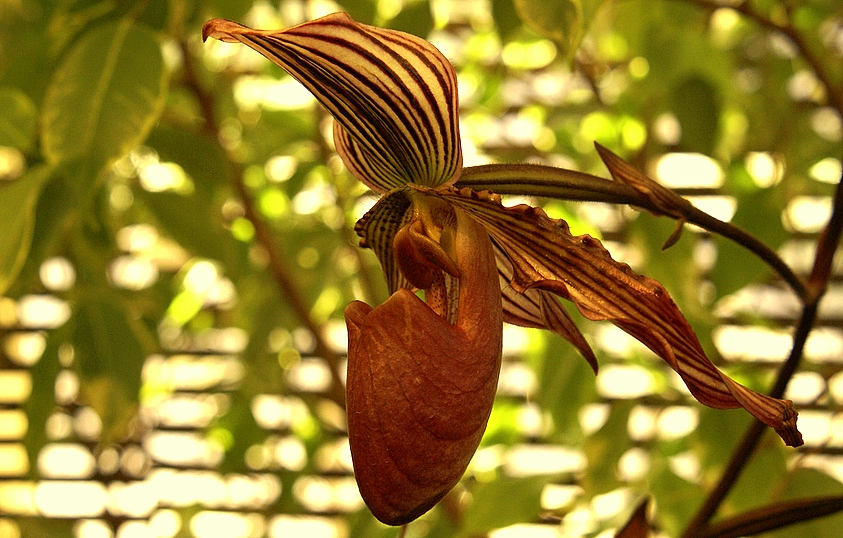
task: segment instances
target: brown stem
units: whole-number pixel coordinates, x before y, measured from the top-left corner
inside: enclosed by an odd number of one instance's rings
[[[779,398],[783,395],[788,383],[798,368],[803,354],[805,344],[816,320],[819,302],[825,292],[830,275],[832,262],[843,232],[843,176],[836,188],[832,208],[832,214],[819,239],[813,268],[809,280],[810,299],[804,306],[796,328],[793,347],[788,358],[778,373],[775,384],[770,393],[772,397]],[[737,480],[766,429],[763,424],[756,420],[748,429],[740,443],[733,453],[719,481],[685,531],[682,538],[691,538],[699,535],[705,528]]]
[[[790,379],[799,367],[805,343],[816,319],[819,302],[827,288],[834,256],[838,249],[843,228],[843,176],[835,189],[830,219],[818,240],[814,264],[807,284],[803,310],[797,325],[793,348],[787,360],[779,372],[770,396],[778,397],[782,396]],[[766,429],[756,420],[748,429],[740,443],[733,453],[719,481],[685,531],[683,538],[696,537],[705,529],[736,481]],[[732,8],[764,27],[780,32],[791,40],[825,89],[829,104],[843,117],[843,87],[837,87],[833,84],[818,57],[814,55],[805,40],[789,21],[786,25],[779,24],[755,11],[747,1]],[[689,0],[693,3],[714,9],[721,6],[709,0]]]
[[[302,325],[313,335],[315,344],[314,353],[326,360],[330,369],[332,383],[327,396],[341,406],[345,407],[345,389],[339,373],[340,356],[330,348],[323,337],[322,328],[314,321],[294,279],[290,267],[281,255],[281,251],[272,232],[256,210],[252,196],[243,180],[242,168],[226,149],[222,148],[232,173],[234,187],[243,205],[245,218],[251,222],[255,230],[255,238],[268,254],[270,273],[276,284],[282,300],[290,306]],[[180,42],[183,58],[184,85],[192,91],[196,98],[205,121],[204,131],[207,136],[218,143],[219,139],[219,124],[217,120],[213,95],[204,90],[198,80],[192,58],[186,42]]]

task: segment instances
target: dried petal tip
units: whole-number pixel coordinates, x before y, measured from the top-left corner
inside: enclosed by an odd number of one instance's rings
[[[232,21],[217,18],[209,20],[203,25],[202,34],[203,42],[207,40],[210,37],[226,42],[233,43],[238,41],[232,37],[231,32],[243,29],[244,27]]]
[[[796,447],[802,446],[804,443],[801,432],[797,428],[797,412],[791,407],[787,407],[781,425],[774,428],[776,432],[783,440],[787,446]],[[792,403],[788,400],[784,400],[789,404]]]

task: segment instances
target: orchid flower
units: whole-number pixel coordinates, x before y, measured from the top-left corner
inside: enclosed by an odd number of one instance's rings
[[[694,397],[704,404],[719,409],[742,407],[776,431],[789,446],[801,445],[792,402],[766,397],[733,381],[710,363],[692,329],[662,285],[614,260],[596,238],[571,235],[565,222],[549,218],[541,209],[523,205],[505,207],[494,193],[453,187],[463,169],[459,133],[456,71],[431,43],[406,33],[359,24],[343,13],[337,13],[284,30],[257,30],[217,18],[204,24],[203,37],[242,43],[258,51],[300,81],[334,117],[334,144],[348,171],[382,197],[355,226],[362,247],[373,249],[382,265],[392,296],[375,309],[356,300],[345,311],[349,337],[347,392],[348,430],[354,468],[362,497],[376,517],[387,524],[402,525],[427,511],[459,481],[480,441],[493,403],[501,359],[502,321],[556,332],[575,345],[596,371],[596,360],[591,348],[555,295],[572,302],[587,319],[610,321],[649,347],[680,375]],[[671,197],[651,185],[644,185],[666,199]],[[424,289],[424,302],[414,293]]]

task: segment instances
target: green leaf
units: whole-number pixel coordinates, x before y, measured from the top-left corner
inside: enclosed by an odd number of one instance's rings
[[[674,87],[672,98],[672,109],[681,126],[682,136],[680,143],[680,149],[684,151],[702,153],[706,155],[712,155],[718,138],[720,117],[722,108],[720,90],[707,79],[697,75],[692,75],[682,81]]]
[[[628,433],[629,414],[634,404],[626,401],[615,403],[612,407],[606,423],[594,434],[586,439],[582,446],[588,461],[588,473],[582,483],[588,496],[593,496],[611,491],[620,485],[617,473],[617,464],[620,458],[631,446]]]
[[[33,208],[34,222],[29,249],[25,256],[25,261],[8,293],[12,296],[30,291],[32,286],[40,286],[39,269],[42,262],[50,256],[65,253],[68,245],[67,241],[80,213],[78,200],[74,191],[68,181],[57,173],[50,173],[50,179],[45,182],[38,196],[37,202]]]
[[[220,200],[224,200],[228,195],[228,190],[233,184],[231,167],[219,144],[207,137],[196,133],[168,126],[162,125],[155,128],[150,134],[144,144],[155,149],[161,162],[176,162],[193,181],[196,192],[209,199],[215,196]],[[222,189],[226,190],[222,193],[217,192]]]
[[[225,266],[227,274],[235,277],[245,258],[246,245],[238,242],[223,226],[219,209],[204,196],[196,192],[187,196],[170,192],[150,193],[143,191],[136,191],[137,200],[141,201],[153,213],[157,223],[164,232],[193,254],[222,262]]]
[[[406,3],[405,7],[389,23],[390,28],[407,32],[423,38],[427,38],[434,26],[434,22],[430,2],[425,0],[410,3]]]
[[[596,396],[595,375],[587,361],[580,356],[572,345],[555,336],[546,336],[547,346],[538,359],[530,361],[539,381],[537,399],[542,408],[550,412],[554,423],[554,439],[570,445],[582,441],[583,433],[578,419],[579,411],[583,405],[594,400]]]
[[[567,55],[576,50],[583,33],[583,20],[582,5],[580,0],[515,0],[514,5],[520,17],[526,25],[538,34],[553,40],[562,48],[562,52]]]
[[[664,243],[676,229],[677,222],[668,218],[655,218],[649,215],[642,215],[630,223],[628,243],[639,248],[643,255],[644,260],[639,270],[665,287],[691,325],[706,353],[710,354],[716,351],[711,340],[711,332],[714,322],[710,313],[700,300],[701,273],[692,261],[698,237],[686,227],[678,241],[665,250],[661,249]]]
[[[14,88],[5,87],[0,89],[0,146],[8,146],[27,151],[31,146],[34,138],[37,115],[37,108],[30,98],[21,91]]]
[[[50,170],[46,166],[41,166],[33,169],[10,185],[0,187],[0,225],[3,231],[3,241],[0,241],[0,296],[6,291],[18,275],[26,260],[31,245],[33,232],[35,227],[35,210],[39,195],[43,186],[51,176]]]
[[[103,423],[103,442],[114,442],[123,436],[136,409],[139,395],[142,366],[154,337],[148,333],[146,327],[131,316],[115,296],[102,296],[96,298],[88,297],[77,303],[74,315],[75,327],[73,338],[76,366],[81,378],[81,391],[83,400],[97,412]]]
[[[770,493],[775,490],[776,486],[787,473],[787,464],[788,450],[773,435],[766,435],[743,470],[737,482],[733,487],[721,511],[725,515],[733,515],[747,510],[756,508],[769,501]]]
[[[219,17],[231,20],[239,20],[245,16],[248,11],[252,8],[254,2],[251,0],[210,0],[208,3],[213,10],[214,14]]]
[[[492,0],[491,5],[491,11],[497,31],[500,36],[502,41],[506,42],[520,27],[519,21],[519,17],[514,4],[514,0]]]
[[[485,535],[488,531],[521,522],[534,520],[541,509],[541,493],[548,480],[548,476],[532,476],[521,478],[507,477],[479,484],[471,490],[473,501],[465,513],[460,535],[465,536]]]
[[[773,249],[778,248],[788,237],[788,233],[784,228],[780,216],[785,203],[785,195],[780,187],[773,187],[752,192],[737,193],[738,208],[731,222],[747,231]],[[718,250],[717,263],[708,276],[715,285],[718,298],[734,293],[750,283],[762,281],[770,276],[772,270],[759,258],[733,241],[718,238],[717,245]]]
[[[119,22],[102,25],[83,35],[69,52],[53,76],[47,91],[43,108],[41,141],[46,159],[53,165],[83,160],[95,171],[126,153],[134,146],[143,141],[157,118],[164,101],[165,80],[162,54],[155,35],[150,29],[134,24],[129,18]]]
[[[689,436],[695,453],[700,460],[702,476],[716,476],[721,473],[733,450],[751,422],[752,417],[737,410],[722,410],[699,406],[699,421],[697,429]]]
[[[58,374],[62,369],[61,361],[54,359],[65,354],[61,347],[67,343],[69,328],[67,324],[63,326],[48,332],[45,350],[40,361],[31,367],[30,371],[32,375],[32,391],[24,409],[26,413],[28,425],[24,440],[30,462],[35,462],[42,447],[49,442],[46,429],[46,425],[50,415],[55,411],[55,381]],[[37,466],[32,466],[30,473],[30,478],[37,479]]]
[[[19,536],[24,536],[28,538],[72,538],[78,534],[74,530],[77,526],[77,522],[71,519],[63,520],[40,517],[24,517],[12,519],[19,527],[20,532]]]
[[[692,518],[697,507],[704,497],[704,491],[700,486],[676,475],[671,469],[666,458],[656,457],[653,462],[651,471],[648,476],[649,482],[649,490],[658,509],[655,518],[655,526],[668,536],[680,536],[683,528]]]
[[[801,499],[809,497],[830,496],[838,496],[843,495],[843,484],[826,474],[818,470],[807,468],[799,468],[787,477],[784,487],[785,491],[782,499]],[[768,535],[777,538],[799,538],[809,536],[813,538],[835,538],[840,536],[840,530],[843,526],[843,514],[839,513],[834,515],[787,527]]]

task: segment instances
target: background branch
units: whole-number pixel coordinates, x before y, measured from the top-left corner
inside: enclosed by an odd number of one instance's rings
[[[313,336],[315,348],[314,352],[328,363],[331,373],[331,387],[327,395],[331,400],[344,407],[345,403],[345,394],[344,385],[339,374],[340,357],[327,343],[323,335],[322,327],[311,318],[310,309],[299,292],[300,287],[294,280],[287,262],[282,256],[275,237],[265,222],[257,213],[252,196],[244,182],[242,167],[225,148],[220,145],[231,169],[234,188],[243,205],[244,215],[254,226],[256,239],[267,253],[270,272],[279,292],[280,299],[289,305],[301,323]],[[194,94],[205,121],[203,132],[219,145],[219,128],[213,94],[205,91],[199,82],[191,54],[185,41],[180,42],[184,63],[183,68],[185,85]]]

